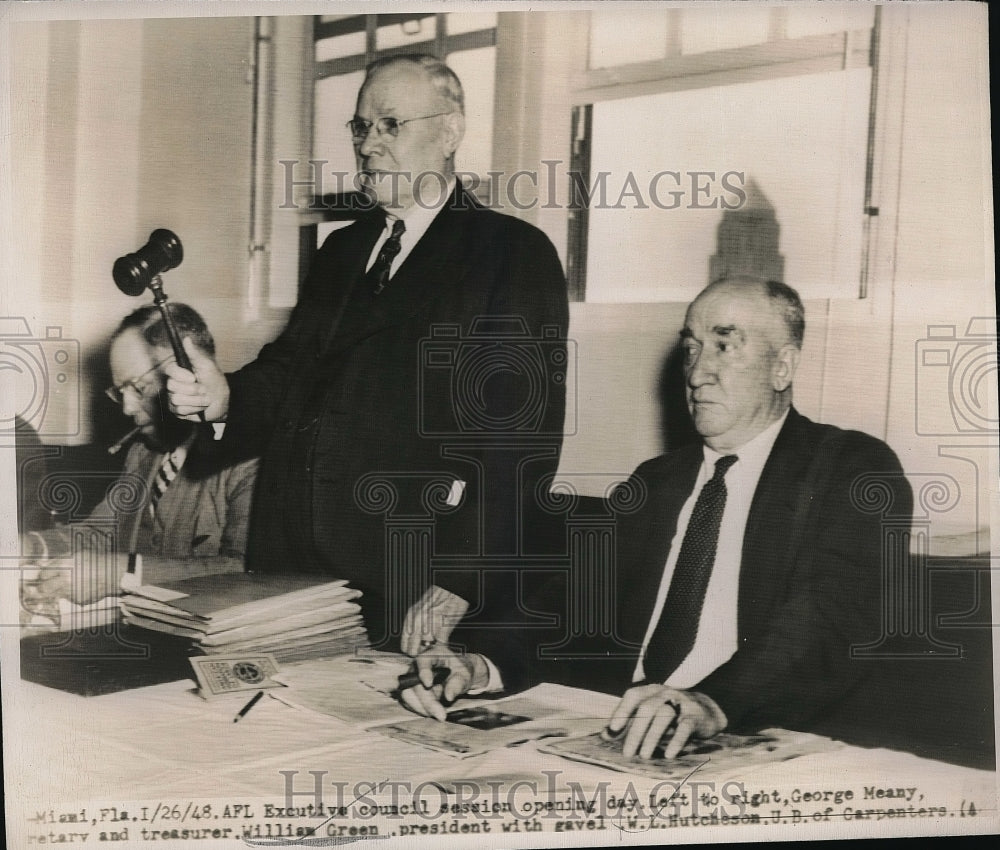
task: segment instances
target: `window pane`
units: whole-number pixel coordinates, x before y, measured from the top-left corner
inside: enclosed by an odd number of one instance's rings
[[[870,28],[874,22],[874,5],[867,3],[829,4],[797,6],[793,5],[785,7],[787,16],[786,33],[789,39],[809,35]]]
[[[356,166],[350,135],[345,125],[354,113],[358,90],[364,78],[364,72],[359,72],[327,78],[317,81],[315,88],[313,140],[313,155],[315,159],[328,161],[323,167],[323,185],[317,188],[317,193],[321,194],[350,189]],[[348,176],[344,185],[337,185],[334,172],[346,172]],[[307,179],[298,175],[295,179]]]
[[[376,34],[376,50],[382,50],[431,40],[435,39],[436,24],[435,17],[431,15],[414,18],[403,24],[393,24],[378,27]]]
[[[456,170],[469,171],[482,175],[492,167],[493,119],[496,65],[496,47],[487,47],[450,53],[446,61],[462,82],[465,95],[466,129],[465,137],[456,155]]]
[[[316,41],[315,54],[316,61],[322,61],[365,53],[366,35],[364,31],[359,31]]]
[[[684,55],[732,48],[766,42],[768,35],[771,10],[768,6],[753,4],[717,3],[715,8],[700,7],[696,9],[684,9],[681,13],[682,26],[681,49]]]
[[[663,58],[666,54],[669,14],[663,11],[651,12],[631,11],[625,16],[620,10],[612,11],[592,11],[590,19],[590,39],[589,68],[594,69]]]
[[[784,280],[809,298],[857,297],[860,273],[870,70],[866,68],[617,100],[593,105],[591,174],[608,172],[604,202],[592,197],[588,241],[586,297],[588,301],[688,301],[709,281],[710,258],[716,253],[724,204],[741,207],[742,217],[730,214],[729,222],[763,221],[753,232],[773,236],[777,226],[778,248],[784,259]],[[725,232],[738,244],[745,231],[742,226]],[[732,188],[745,192],[745,202]]]
[[[446,18],[446,30],[449,35],[494,28],[497,24],[497,12],[464,12],[462,13],[447,13]]]

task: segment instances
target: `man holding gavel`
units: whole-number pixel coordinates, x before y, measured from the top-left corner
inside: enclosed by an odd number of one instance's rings
[[[464,96],[458,77],[434,56],[394,56],[369,66],[349,127],[369,208],[353,225],[334,232],[319,250],[286,330],[248,366],[226,377],[210,358],[189,347],[194,374],[173,364],[166,366],[171,408],[179,416],[227,422],[221,449],[262,453],[261,480],[251,524],[247,567],[263,571],[311,571],[346,579],[365,594],[362,603],[370,637],[376,646],[398,638],[398,613],[411,611],[401,635],[403,650],[415,654],[422,642],[444,641],[470,601],[497,599],[501,590],[481,591],[475,559],[490,556],[509,573],[517,568],[520,498],[557,467],[563,427],[568,309],[565,278],[553,245],[536,227],[480,206],[455,179],[454,158],[465,131]],[[417,526],[433,515],[433,541],[414,532],[411,549],[390,545],[390,521],[403,517]],[[403,574],[432,553],[446,555],[457,567],[429,576]],[[422,592],[420,608],[409,607]]]

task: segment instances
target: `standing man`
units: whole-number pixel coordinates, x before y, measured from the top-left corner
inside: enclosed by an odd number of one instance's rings
[[[167,329],[158,308],[149,304],[126,316],[112,335],[108,352],[113,383],[105,392],[135,424],[121,476],[84,523],[25,534],[24,551],[27,560],[45,567],[37,579],[24,587],[26,608],[63,599],[84,604],[117,593],[119,580],[127,569],[129,553],[142,555],[143,581],[150,584],[201,575],[242,571],[257,464],[255,459],[222,466],[203,452],[194,425],[170,415],[165,398],[163,368],[174,359]],[[183,303],[167,305],[178,329],[204,357],[214,356],[214,341],[199,313]],[[73,538],[90,544],[114,529],[116,549],[104,543],[90,556],[73,551]],[[85,567],[73,570],[76,562]]]
[[[370,637],[377,645],[399,626],[392,618],[425,591],[424,607],[448,618],[411,618],[402,648],[417,651],[420,641],[444,640],[470,600],[482,601],[475,569],[437,572],[431,588],[399,570],[432,554],[450,556],[471,567],[484,554],[516,567],[520,495],[557,468],[565,405],[565,341],[569,310],[563,271],[552,245],[539,230],[519,220],[482,208],[455,180],[454,159],[466,128],[461,82],[443,62],[426,55],[406,55],[375,62],[368,70],[349,126],[364,191],[376,208],[329,237],[317,254],[286,330],[247,367],[225,377],[212,360],[191,351],[194,373],[168,366],[172,410],[181,416],[227,422],[223,442],[243,452],[262,452],[261,480],[251,528],[248,562],[250,570],[314,571],[345,578],[360,590]],[[434,539],[415,537],[408,553],[388,545],[388,520],[422,519],[437,511]]]
[[[866,504],[874,490],[904,528],[912,518],[912,495],[895,454],[880,439],[812,422],[792,408],[792,387],[804,335],[804,310],[796,291],[783,284],[741,277],[710,284],[689,307],[682,333],[687,404],[701,441],[640,465],[627,486],[646,497],[640,510],[619,520],[616,585],[593,591],[615,599],[621,634],[608,636],[609,658],[572,659],[539,652],[540,645],[557,646],[562,635],[522,636],[519,646],[510,636],[487,631],[467,641],[485,654],[458,657],[437,647],[416,658],[422,681],[430,686],[433,663],[453,670],[445,685],[405,690],[402,700],[416,711],[443,719],[442,705],[471,688],[522,688],[545,680],[624,694],[605,734],[622,737],[624,755],[648,758],[665,738],[665,756],[672,759],[692,735],[706,739],[725,729],[781,727],[838,735],[859,727],[894,723],[868,691],[878,664],[852,656],[852,649],[880,638],[883,572],[886,568],[881,515]],[[546,604],[566,618],[551,596]]]

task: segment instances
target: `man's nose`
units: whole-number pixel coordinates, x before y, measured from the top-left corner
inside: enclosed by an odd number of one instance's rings
[[[368,129],[363,140],[357,144],[357,149],[360,156],[367,157],[384,149],[384,147],[381,136],[374,123]]]
[[[710,379],[712,374],[710,360],[704,351],[699,351],[698,353],[690,354],[688,361],[685,366],[686,382],[690,387],[695,388],[707,383]]]
[[[122,409],[125,414],[129,416],[134,416],[140,410],[141,406],[138,394],[134,388],[127,386],[122,391]]]

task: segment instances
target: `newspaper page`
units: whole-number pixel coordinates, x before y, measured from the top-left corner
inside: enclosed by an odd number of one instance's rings
[[[7,846],[160,847],[326,846],[376,840],[395,846],[558,847],[996,834],[1000,827],[995,749],[998,469],[997,349],[987,6],[971,2],[281,2],[62,2],[0,7],[0,640]],[[117,617],[117,589],[243,569],[317,573],[359,589],[366,630],[302,635],[297,659],[261,673],[254,647],[226,654],[231,688],[201,699],[184,636],[150,633]],[[410,656],[431,656],[444,673],[425,690]]]

